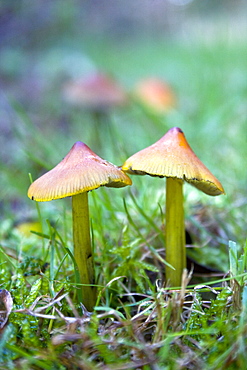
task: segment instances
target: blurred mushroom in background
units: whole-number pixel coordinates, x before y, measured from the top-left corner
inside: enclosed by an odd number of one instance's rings
[[[103,73],[99,72],[95,72],[86,77],[70,81],[65,84],[63,88],[63,96],[66,101],[75,107],[83,110],[90,114],[93,128],[91,141],[94,146],[101,155],[107,156],[108,154],[107,149],[116,144],[116,134],[110,114],[113,109],[123,106],[127,103],[127,95],[123,88],[119,85],[117,81]]]
[[[114,107],[121,106],[125,104],[127,100],[126,94],[123,88],[112,78],[100,72],[98,72],[77,80],[70,81],[66,83],[63,89],[63,95],[66,101],[74,105],[82,107],[82,108],[94,111],[105,111]]]
[[[140,103],[154,112],[162,114],[167,112],[175,108],[177,104],[177,98],[171,86],[166,82],[161,79],[154,77],[149,77],[151,78],[144,79],[138,82],[134,88],[133,93],[134,98]]]

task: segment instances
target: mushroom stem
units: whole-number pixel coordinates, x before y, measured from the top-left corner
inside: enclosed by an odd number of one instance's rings
[[[82,302],[89,311],[92,311],[95,305],[96,299],[96,290],[94,286],[89,286],[95,283],[94,266],[93,255],[91,246],[90,231],[89,213],[88,204],[88,192],[85,192],[72,196],[73,231],[74,247],[74,254],[75,260],[77,264],[80,276],[80,283],[85,284],[81,288],[80,294],[78,291],[78,297],[82,296]]]
[[[181,285],[181,280],[183,271],[186,266],[185,236],[184,218],[183,199],[183,184],[182,180],[171,178],[167,178],[166,181],[166,234],[165,238],[166,242],[166,260],[169,264],[173,266],[175,270],[174,270],[167,266],[166,269],[166,279],[170,286],[176,287]]]

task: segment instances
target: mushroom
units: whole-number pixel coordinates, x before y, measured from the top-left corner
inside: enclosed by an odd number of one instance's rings
[[[125,161],[121,169],[130,174],[148,175],[162,178],[166,176],[166,233],[165,237],[166,247],[166,260],[175,270],[168,266],[166,268],[166,280],[172,286],[180,286],[182,274],[186,265],[185,234],[183,200],[183,182],[186,181],[200,190],[209,195],[214,196],[224,193],[224,190],[221,184],[198,158],[189,145],[181,129],[174,127],[169,130],[162,138],[152,145],[138,152]]]
[[[73,146],[69,152],[58,165],[32,183],[28,190],[28,197],[38,202],[48,201],[72,196],[72,208],[74,251],[74,256],[80,276],[80,283],[84,285],[81,290],[82,302],[88,310],[92,310],[95,304],[96,296],[96,289],[91,285],[95,283],[94,264],[91,245],[88,200],[88,192],[101,186],[114,187],[123,187],[132,184],[131,179],[116,166],[104,160],[97,155],[84,143],[78,141]]]
[[[78,107],[88,111],[92,119],[90,125],[91,123],[92,128],[91,132],[93,132],[92,140],[97,148],[99,153],[104,156],[107,152],[107,148],[102,137],[102,129],[104,133],[103,137],[108,136],[108,138],[111,142],[115,142],[114,128],[111,123],[110,114],[111,109],[125,105],[127,102],[127,95],[124,89],[120,86],[116,80],[101,72],[97,72],[80,79],[74,80],[67,82],[63,88],[63,96],[66,101],[76,107]]]
[[[94,111],[100,111],[108,109],[115,106],[120,106],[126,103],[126,95],[123,89],[119,86],[115,80],[102,73],[96,73],[84,78],[82,78],[76,81],[72,81],[67,83],[64,87],[63,91],[64,97],[67,101],[75,105],[83,107],[88,108]]]
[[[174,93],[171,87],[165,82],[157,78],[149,78],[144,80],[139,81],[134,90],[134,96],[141,102],[155,112],[160,113],[165,113],[173,109],[176,105],[176,98]]]

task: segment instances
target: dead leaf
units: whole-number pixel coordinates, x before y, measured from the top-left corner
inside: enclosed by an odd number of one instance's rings
[[[0,330],[2,330],[6,324],[8,320],[8,318],[12,310],[13,306],[13,300],[10,293],[6,290],[4,289],[0,289]]]

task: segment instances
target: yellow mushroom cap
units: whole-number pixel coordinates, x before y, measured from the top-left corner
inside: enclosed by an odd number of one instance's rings
[[[59,164],[51,170],[33,182],[28,189],[28,197],[37,201],[48,201],[75,195],[84,192],[95,189],[101,186],[114,187],[122,187],[133,184],[130,178],[116,166],[107,161],[104,160],[97,155],[85,144],[81,142],[76,142],[69,152]]]
[[[143,175],[147,174],[151,176],[166,177],[170,177],[184,180],[191,184],[208,195],[216,196],[225,192],[221,184],[216,178],[198,158],[189,145],[181,129],[174,127],[167,132],[162,138],[152,145],[138,152],[125,161],[121,169],[131,174],[138,174]]]

